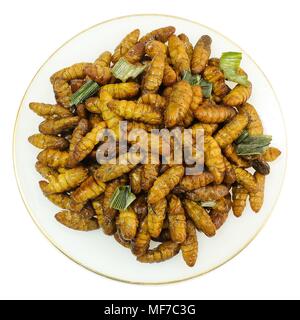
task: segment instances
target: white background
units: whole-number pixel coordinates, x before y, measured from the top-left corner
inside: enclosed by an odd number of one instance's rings
[[[299,248],[300,244],[299,167],[299,137],[300,115],[299,96],[300,90],[299,69],[299,0],[273,1],[255,1],[247,2],[230,0],[222,1],[194,1],[188,0],[156,1],[131,0],[127,1],[69,1],[65,0],[23,1],[10,0],[2,3],[0,24],[1,46],[0,52],[1,62],[0,93],[1,97],[0,116],[0,127],[1,133],[0,148],[1,152],[0,167],[0,299],[270,299],[299,299],[300,271]],[[270,221],[253,243],[236,258],[217,270],[197,279],[173,285],[147,287],[123,284],[102,278],[78,266],[57,251],[38,230],[27,213],[18,192],[13,172],[12,153],[12,138],[14,121],[20,101],[30,81],[37,70],[53,51],[72,36],[94,24],[114,17],[135,13],[161,13],[180,16],[194,20],[216,29],[240,45],[260,66],[271,81],[281,103],[287,127],[289,156],[287,175],[282,193]]]

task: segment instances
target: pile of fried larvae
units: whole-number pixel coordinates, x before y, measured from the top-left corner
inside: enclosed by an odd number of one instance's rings
[[[253,88],[237,84],[232,90],[227,83],[217,58],[211,58],[211,38],[204,34],[193,47],[186,34],[175,35],[175,28],[171,26],[155,30],[140,38],[140,31],[136,29],[127,35],[116,48],[113,54],[105,50],[93,63],[78,63],[57,72],[50,78],[57,104],[30,103],[30,109],[45,119],[39,126],[39,133],[29,137],[29,143],[42,150],[37,157],[36,170],[45,178],[40,183],[41,190],[50,201],[64,210],[56,215],[57,221],[70,228],[82,231],[91,231],[101,228],[106,235],[112,235],[123,246],[130,249],[140,263],[161,262],[172,258],[181,251],[184,260],[190,268],[196,264],[198,253],[197,229],[208,237],[213,237],[226,220],[231,209],[236,217],[241,217],[249,197],[252,210],[258,212],[263,206],[265,177],[270,171],[267,162],[273,161],[282,153],[277,149],[269,146],[262,154],[250,157],[242,157],[236,153],[235,143],[246,129],[250,136],[263,135],[263,125],[255,108],[247,102]],[[128,120],[128,132],[137,128],[147,130],[178,127],[204,130],[204,151],[205,171],[193,176],[185,176],[185,165],[167,165],[149,164],[141,165],[97,164],[96,151],[99,146],[99,134],[105,127],[113,130],[118,138],[119,121]],[[120,59],[136,66],[146,66],[142,73],[123,82],[114,76],[113,69]],[[126,210],[117,210],[112,207],[111,200],[117,189],[128,185],[136,198]],[[184,72],[199,75],[213,86],[210,98],[204,98],[201,85],[193,85],[181,78]],[[72,96],[89,81],[99,84],[98,90],[81,103],[72,106]],[[151,241],[161,243],[156,247],[150,250]],[[245,169],[254,167],[255,173],[251,173]]]

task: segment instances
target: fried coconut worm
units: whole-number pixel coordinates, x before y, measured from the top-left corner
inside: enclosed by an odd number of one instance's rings
[[[195,116],[200,122],[205,123],[212,124],[225,122],[227,120],[233,118],[236,114],[236,112],[234,108],[225,106],[215,105],[207,101],[204,102],[204,103],[194,110],[194,114]]]
[[[87,177],[88,173],[87,169],[82,167],[78,167],[78,168],[67,170],[63,173],[58,175],[59,176],[51,177],[48,183],[44,185],[41,185],[42,190],[45,194],[62,193],[73,189],[80,185]]]
[[[165,44],[161,42],[156,40],[153,40],[146,43],[145,48],[145,52],[148,56],[152,58],[158,54],[162,54],[166,55],[168,50],[166,45]]]
[[[69,146],[69,142],[64,138],[51,135],[38,134],[34,134],[28,138],[28,141],[34,146],[38,148],[43,149],[49,148],[56,149],[64,150],[65,149]]]
[[[71,87],[67,81],[62,79],[58,79],[54,81],[53,85],[53,89],[55,96],[56,101],[57,103],[62,105],[67,108],[70,106],[71,101],[72,91]]]
[[[194,50],[193,46],[190,41],[187,35],[183,33],[179,35],[178,36],[178,37],[183,43],[186,51],[190,60],[192,59],[193,54],[193,50]]]
[[[239,137],[248,124],[248,116],[244,114],[239,113],[228,123],[221,129],[219,130],[215,136],[215,139],[221,148],[224,149]]]
[[[162,116],[159,110],[149,105],[144,104],[140,104],[133,101],[122,100],[118,101],[119,100],[112,100],[108,105],[110,109],[121,117],[127,120],[132,120],[155,125],[161,124],[162,120]]]
[[[46,104],[42,103],[33,102],[29,104],[30,109],[38,115],[45,118],[51,118],[55,117],[60,118],[71,117],[72,113],[67,109],[59,105]]]
[[[175,126],[185,119],[186,115],[187,115],[192,101],[193,93],[192,89],[189,83],[185,81],[180,81],[174,85],[170,97],[165,113],[165,123],[168,128],[171,128]]]
[[[159,236],[162,230],[164,222],[166,216],[167,204],[167,200],[164,198],[156,203],[148,206],[148,230],[151,236],[151,237],[155,238]]]
[[[150,93],[148,93],[143,95],[138,99],[138,103],[146,104],[150,105],[154,107],[162,110],[165,109],[166,105],[166,99],[158,94]]]
[[[262,122],[256,110],[251,104],[247,103],[240,108],[239,109],[241,113],[246,113],[249,119],[249,122],[246,128],[250,136],[262,135],[264,132]]]
[[[240,185],[237,185],[233,187],[232,191],[233,197],[232,202],[232,206],[233,212],[236,217],[241,217],[246,206],[247,199],[249,195],[249,193],[247,190],[247,189]]]
[[[262,160],[269,162],[275,161],[281,154],[281,151],[278,149],[274,147],[269,147],[262,155]]]
[[[236,181],[236,177],[235,170],[232,164],[228,161],[226,157],[224,157],[225,170],[224,183],[227,185],[231,185]]]
[[[145,164],[142,169],[141,180],[141,187],[143,191],[148,192],[152,187],[155,181],[159,175],[159,171],[160,165],[154,164]]]
[[[171,35],[175,33],[175,28],[172,26],[168,26],[166,27],[160,28],[152,31],[144,36],[140,39],[140,42],[146,43],[152,40],[156,40],[165,43],[169,39]]]
[[[62,193],[59,193],[55,194],[49,194],[45,196],[52,202],[52,203],[61,208],[67,210],[76,212],[80,212],[83,208],[84,207],[84,203],[78,203],[73,200],[69,195]]]
[[[134,239],[131,244],[131,250],[133,254],[137,256],[141,256],[145,254],[148,250],[150,245],[151,238],[150,234],[148,230],[148,225],[147,216],[140,224],[136,237]]]
[[[210,172],[213,174],[215,183],[220,185],[223,181],[225,173],[225,167],[224,158],[222,154],[221,150],[218,144],[215,140],[215,139],[210,136],[205,136],[204,139],[204,160],[205,164]]]
[[[86,74],[85,73],[85,68],[91,63],[86,63],[82,62],[84,63],[77,63],[71,66],[58,71],[51,76],[50,80],[52,84],[57,80],[60,79],[67,81],[70,81],[74,79],[81,79],[85,78]]]
[[[185,212],[180,199],[174,195],[172,195],[169,201],[168,215],[169,227],[171,238],[173,242],[177,243],[181,243],[185,242],[186,238],[186,227],[187,229],[186,221]]]
[[[58,175],[58,172],[54,169],[46,165],[39,161],[37,161],[35,167],[37,172],[43,177],[48,180],[50,179],[50,177]]]
[[[109,93],[113,99],[127,99],[135,97],[138,94],[139,90],[139,84],[135,82],[126,82],[128,83],[109,84],[102,87],[100,93],[101,95],[101,92],[105,91]]]
[[[205,171],[197,175],[186,176],[184,177],[178,187],[186,191],[191,191],[206,186],[214,181],[214,177],[212,173],[210,172]]]
[[[75,161],[79,162],[86,158],[92,151],[94,148],[99,142],[104,133],[104,128],[105,130],[106,126],[105,122],[101,122],[79,141],[75,147],[74,151],[72,155],[74,160]]]
[[[208,62],[211,52],[211,47],[212,39],[207,35],[205,35],[200,38],[195,46],[191,62],[191,69],[194,74],[198,74],[202,72],[206,66]]]
[[[209,82],[212,83],[213,87],[213,92],[214,96],[218,97],[218,100],[222,100],[230,91],[230,89],[227,85],[225,81],[224,75],[223,73],[218,66],[214,66],[210,65],[204,69],[203,74],[204,79]]]
[[[255,180],[256,178],[257,186],[257,191],[253,193],[250,193],[250,205],[253,211],[257,213],[259,212],[262,207],[264,200],[264,196],[265,180],[265,176],[257,172],[254,175]]]
[[[247,102],[247,101],[250,97],[252,92],[252,86],[250,83],[249,87],[238,85],[227,95],[223,98],[223,101],[225,105],[232,106],[240,106]]]
[[[141,193],[142,189],[142,176],[143,168],[144,167],[140,166],[132,170],[129,175],[131,189],[133,193],[137,195],[137,194]]]
[[[203,96],[201,87],[198,85],[194,85],[193,87],[192,85],[193,96],[192,101],[190,107],[190,108],[194,113],[198,108],[201,103],[202,105],[203,100]]]
[[[140,30],[139,29],[135,29],[123,38],[121,42],[116,48],[114,52],[112,57],[112,61],[114,64],[123,56],[129,51],[129,49],[133,47],[137,42],[140,34]]]
[[[194,223],[196,227],[198,230],[203,232],[206,236],[211,237],[215,236],[216,232],[216,228],[209,215],[204,208],[203,208],[195,202],[188,200],[184,200],[184,206],[188,215]]]
[[[122,246],[127,249],[131,248],[131,241],[123,239],[122,235],[120,233],[118,229],[117,231],[114,235],[114,239]]]
[[[192,221],[188,220],[187,223],[186,230],[187,228],[187,236],[185,241],[181,245],[181,250],[183,258],[186,263],[189,267],[193,267],[196,263],[198,255],[198,241],[196,231],[196,229]]]
[[[184,44],[177,36],[173,35],[169,38],[168,44],[170,57],[171,57],[172,65],[174,66],[175,70],[181,73],[185,71],[190,71],[190,60],[185,48]]]
[[[75,117],[71,117],[59,119],[50,119],[46,120],[40,124],[39,129],[39,130],[42,134],[51,135],[56,135],[61,133],[69,129],[72,129],[77,126],[80,120],[80,118],[76,116]]]
[[[235,149],[233,145],[232,144],[228,144],[224,150],[223,149],[224,154],[229,161],[237,166],[237,167],[246,168],[250,167],[250,163],[238,155],[237,154]]]
[[[127,210],[122,211],[121,210],[116,223],[120,233],[123,239],[128,240],[132,240],[134,239],[136,235],[139,222],[136,214],[132,208],[128,208]]]
[[[256,180],[252,174],[245,170],[241,168],[235,167],[235,172],[237,180],[238,183],[247,189],[249,193],[256,192],[257,190],[257,185]]]
[[[162,81],[163,85],[167,87],[171,86],[176,83],[177,79],[177,75],[174,69],[167,63],[165,63],[164,73]]]
[[[192,132],[193,138],[196,138],[197,130],[203,130],[204,135],[207,135],[212,136],[213,134],[217,129],[218,128],[218,124],[206,124],[198,123],[192,126]]]
[[[45,165],[50,167],[53,168],[64,168],[68,166],[69,160],[69,153],[65,151],[60,151],[56,149],[46,149],[39,153],[37,157],[38,161]]]
[[[227,219],[232,206],[231,200],[231,196],[229,195],[217,201],[216,206],[211,210],[210,215],[211,219],[215,226],[218,231],[222,226],[223,226]]]
[[[112,75],[110,67],[111,57],[111,53],[108,51],[104,51],[98,58],[94,63],[95,64],[90,64],[83,69],[88,77],[96,82],[101,85],[107,84],[110,80]]]
[[[229,193],[229,189],[227,186],[223,185],[212,185],[210,186],[202,187],[198,189],[196,189],[190,192],[186,193],[186,197],[194,201],[207,201],[218,200],[225,196]]]
[[[96,219],[93,219],[95,218],[90,219],[83,217],[80,213],[69,211],[63,211],[55,215],[56,220],[65,226],[72,229],[79,231],[93,231],[99,229],[99,225]]]
[[[137,258],[138,261],[144,263],[157,263],[162,262],[168,260],[172,258],[178,254],[180,249],[180,245],[171,241],[169,241],[163,243],[156,248],[152,250],[150,250],[145,254]]]
[[[184,174],[185,170],[183,166],[176,165],[178,166],[174,166],[167,170],[164,174],[159,177],[158,177],[153,186],[150,190],[148,196],[148,203],[150,204],[154,204],[159,201],[165,198],[180,182]]]

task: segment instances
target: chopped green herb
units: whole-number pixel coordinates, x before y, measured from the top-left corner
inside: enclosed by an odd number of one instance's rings
[[[71,106],[77,105],[82,103],[87,99],[92,96],[98,91],[100,87],[99,84],[91,80],[87,82],[81,87],[81,88],[72,95],[71,100]]]
[[[182,75],[182,80],[184,80],[188,82],[192,85],[197,85],[201,86],[202,90],[202,92],[205,98],[209,98],[211,97],[212,89],[213,88],[212,84],[206,81],[201,78],[201,75],[198,74],[194,75],[190,72],[188,71],[184,71]]]
[[[136,197],[131,191],[131,190],[130,186],[123,186],[116,189],[113,195],[110,203],[110,207],[115,209],[118,210],[126,210],[132,203],[136,198]]]
[[[121,58],[114,66],[112,69],[112,72],[115,77],[123,82],[125,82],[130,78],[134,79],[138,76],[147,68],[147,64],[141,65],[134,65],[128,62],[125,58]]]
[[[210,98],[212,93],[213,86],[212,83],[208,82],[204,80],[201,80],[200,83],[200,85],[202,89],[203,96],[206,98]]]
[[[266,151],[270,144],[272,140],[272,136],[266,135],[260,135],[258,136],[249,136],[243,140],[243,142],[235,146],[235,149],[238,155],[245,156],[255,155],[259,155]]]

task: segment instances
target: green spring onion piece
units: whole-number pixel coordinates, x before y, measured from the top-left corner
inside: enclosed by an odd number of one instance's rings
[[[130,78],[134,79],[138,76],[147,68],[147,64],[141,65],[134,65],[128,62],[125,58],[121,58],[114,66],[112,69],[112,72],[115,77],[123,82],[125,82]]]
[[[236,144],[239,144],[243,142],[249,135],[248,131],[246,130],[245,129],[236,141]]]
[[[90,80],[84,84],[81,88],[72,95],[71,100],[71,106],[77,105],[82,103],[87,99],[92,96],[98,91],[100,87],[99,84],[91,80]]]

